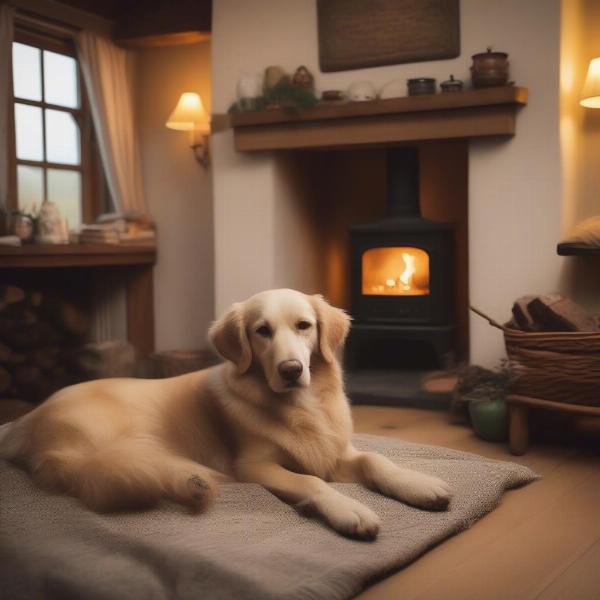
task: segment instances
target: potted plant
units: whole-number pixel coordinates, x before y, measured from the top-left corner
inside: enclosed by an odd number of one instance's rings
[[[467,402],[471,423],[476,434],[482,439],[493,442],[501,442],[506,440],[508,436],[508,411],[506,403],[506,396],[509,392],[512,376],[507,361],[503,361],[497,371],[479,370],[479,376],[472,379],[471,384],[467,388],[462,390],[462,400]]]

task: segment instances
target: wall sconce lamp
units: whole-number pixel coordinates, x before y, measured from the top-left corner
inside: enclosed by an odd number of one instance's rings
[[[583,88],[580,103],[583,107],[600,109],[600,56],[591,60],[589,66],[586,79]]]
[[[170,115],[166,123],[166,127],[176,130],[190,132],[190,145],[197,160],[206,168],[209,163],[209,153],[208,136],[210,132],[210,127],[209,118],[204,108],[200,95],[196,93],[187,92],[182,94],[176,106]]]

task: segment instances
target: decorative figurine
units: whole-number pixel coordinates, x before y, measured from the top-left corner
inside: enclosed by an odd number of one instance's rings
[[[265,69],[265,73],[263,87],[263,92],[266,94],[271,90],[277,85],[283,82],[287,79],[289,79],[289,77],[285,72],[283,68],[278,66],[270,66]]]
[[[302,65],[295,72],[292,79],[291,83],[296,86],[307,90],[314,91],[314,77],[306,67]]]
[[[64,243],[64,226],[59,209],[55,203],[51,202],[44,202],[41,207],[38,217],[37,223],[38,227],[36,238],[36,243],[51,244],[57,244]]]

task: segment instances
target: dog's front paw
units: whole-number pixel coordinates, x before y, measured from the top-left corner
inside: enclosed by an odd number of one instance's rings
[[[354,538],[365,540],[372,540],[377,537],[380,527],[380,519],[372,510],[360,503],[339,493],[331,493],[312,499],[305,507],[309,512],[318,514],[334,529],[343,535]]]
[[[399,500],[403,501],[416,507],[428,510],[442,511],[448,508],[452,494],[449,484],[439,478],[414,471],[407,470],[396,476],[390,484],[390,491],[392,496]]]

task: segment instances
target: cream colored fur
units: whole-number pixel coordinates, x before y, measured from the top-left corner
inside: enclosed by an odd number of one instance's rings
[[[379,531],[379,518],[369,508],[331,488],[326,481],[357,482],[394,498],[425,509],[446,509],[451,494],[447,484],[436,478],[398,467],[380,455],[356,451],[351,444],[352,422],[336,352],[343,344],[349,328],[349,317],[317,296],[307,296],[294,290],[265,291],[234,307],[211,327],[210,338],[226,362],[210,369],[164,380],[102,379],[62,389],[36,409],[0,432],[0,455],[25,465],[41,486],[74,495],[96,512],[151,506],[166,498],[202,511],[215,499],[219,478],[258,483],[307,514],[315,515],[344,535],[371,540]],[[281,376],[280,365],[286,361],[299,361],[303,369],[297,380],[291,383]]]

